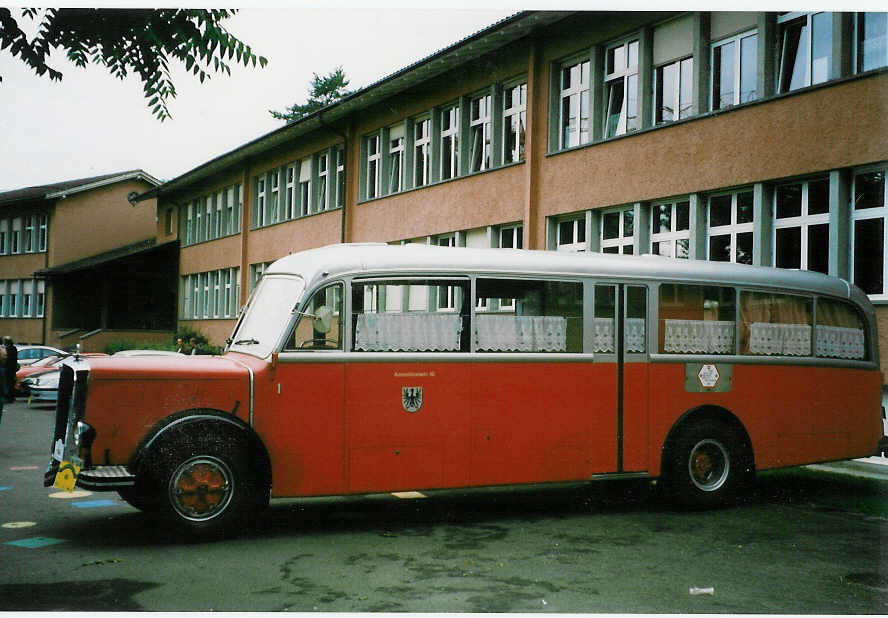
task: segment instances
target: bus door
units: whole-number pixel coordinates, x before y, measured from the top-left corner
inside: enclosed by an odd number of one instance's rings
[[[460,486],[468,483],[469,362],[458,353],[469,351],[470,286],[468,278],[412,277],[353,281],[351,299],[352,352],[345,371],[345,395],[349,492],[389,491]]]
[[[343,383],[344,379],[344,283],[338,282],[317,290],[296,318],[272,371],[271,401],[262,415],[257,415],[256,424],[269,448],[274,474],[274,495],[312,495],[345,492]],[[257,396],[267,388],[257,385]]]
[[[591,348],[596,358],[594,365],[596,378],[602,389],[602,399],[608,403],[608,410],[602,410],[600,406],[593,410],[594,414],[612,415],[610,422],[598,418],[598,423],[606,429],[606,435],[597,436],[599,451],[607,455],[607,462],[597,461],[595,472],[629,473],[646,471],[648,466],[648,349],[647,288],[641,285],[623,284],[595,284],[594,290],[592,323],[589,327],[587,349]]]

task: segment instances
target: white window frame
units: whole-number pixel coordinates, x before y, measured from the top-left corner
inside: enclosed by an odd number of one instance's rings
[[[856,266],[855,262],[856,246],[856,222],[861,220],[882,219],[883,223],[882,254],[883,253],[882,291],[868,294],[870,299],[883,301],[888,299],[888,169],[884,166],[874,166],[854,170],[850,197],[851,203],[851,246],[850,250],[851,272],[850,280],[856,283]],[[882,172],[884,180],[883,185],[883,206],[879,208],[871,208],[856,210],[854,204],[856,193],[856,183],[859,176],[874,172]]]
[[[880,64],[866,68],[862,67],[863,47],[863,34],[861,26],[861,16],[878,16],[888,21],[888,14],[883,12],[879,13],[875,13],[857,12],[854,17],[854,51],[853,55],[854,59],[854,72],[859,73],[872,70],[876,70],[888,66],[888,35],[882,38],[881,45],[881,53],[875,54],[881,57]],[[880,49],[876,47],[876,53]]]
[[[634,230],[636,225],[633,206],[625,206],[623,207],[606,209],[601,211],[600,239],[600,249],[602,253],[636,254],[634,243]],[[614,215],[618,215],[618,237],[605,239],[605,218]],[[627,219],[632,219],[632,231],[627,234]],[[608,251],[605,249],[612,249],[616,247],[616,251]],[[627,246],[630,250],[626,253]]]
[[[346,196],[345,162],[345,153],[344,148],[341,147],[336,149],[336,207],[339,208],[344,207]]]
[[[285,207],[285,217],[288,221],[296,217],[296,205],[297,201],[296,184],[297,170],[301,170],[301,164],[297,161],[286,166]]]
[[[402,191],[404,187],[405,129],[403,123],[390,129],[389,134],[389,144],[388,148],[389,166],[389,177],[387,183],[387,193],[392,194]]]
[[[413,187],[420,187],[428,185],[431,181],[431,117],[427,115],[414,120],[413,129],[414,168],[411,172],[413,175]]]
[[[776,71],[777,83],[777,93],[784,93],[831,80],[832,62],[831,52],[827,56],[827,65],[823,77],[814,82],[814,63],[813,54],[814,44],[813,29],[815,17],[819,15],[830,15],[833,20],[838,13],[823,11],[817,12],[793,12],[777,17],[778,30]],[[787,30],[793,23],[803,21],[807,32],[807,39],[804,50],[805,58],[805,74],[800,85],[791,88],[791,82],[795,67],[789,74],[790,83],[784,83],[784,65],[786,61],[787,45]],[[833,29],[830,26],[830,49],[832,46]],[[803,52],[800,45],[799,53]]]
[[[257,228],[265,226],[266,208],[266,181],[264,173],[257,178],[256,205],[256,220],[255,225]]]
[[[317,194],[316,211],[321,212],[329,209],[328,191],[329,171],[329,158],[327,152],[316,154],[317,164]]]
[[[313,205],[311,186],[311,156],[301,161],[299,180],[298,186],[300,209],[299,215],[303,217],[307,216],[312,213],[312,203]]]
[[[35,253],[35,231],[36,215],[28,215],[24,217],[22,240],[22,253]]]
[[[185,218],[183,245],[188,246],[194,243],[194,218],[195,202],[193,201],[186,206]]]
[[[445,106],[439,110],[440,118],[439,144],[441,156],[440,161],[440,180],[449,180],[459,176],[460,108],[457,102]],[[445,145],[449,141],[449,148]]]
[[[48,216],[44,214],[38,216],[38,243],[37,250],[40,252],[46,252],[48,243]]]
[[[685,203],[690,210],[690,200],[686,198],[664,201],[659,201],[652,204],[650,217],[651,221],[651,253],[657,255],[665,255],[654,251],[654,245],[666,243],[669,248],[669,257],[680,259],[688,259],[690,250],[690,225],[689,220],[687,229],[678,229],[678,206]],[[659,231],[658,210],[661,206],[668,207],[670,212],[670,229],[666,231]],[[677,255],[677,248],[681,240],[687,240],[687,247],[683,256]],[[690,216],[688,211],[688,220]]]
[[[16,217],[11,220],[10,252],[8,253],[15,255],[22,253],[22,221],[21,217]]]
[[[523,161],[525,156],[524,149],[525,142],[527,89],[526,79],[503,86],[503,124],[502,147],[502,160],[505,164]],[[510,96],[512,92],[517,92],[517,97]],[[509,142],[513,142],[512,148],[508,148]]]
[[[223,215],[224,216],[223,204],[225,199],[226,194],[224,190],[220,190],[216,195],[215,208],[216,210],[214,220],[214,238],[222,238],[225,234],[223,223],[224,223]]]
[[[589,142],[591,138],[591,130],[589,113],[590,107],[590,97],[591,63],[587,57],[576,57],[561,63],[559,77],[559,123],[558,127],[560,149],[565,149],[581,145]],[[566,84],[565,76],[571,76],[570,83]],[[565,118],[565,107],[567,107],[567,115]],[[575,82],[574,76],[578,77]],[[583,115],[585,108],[585,118]]]
[[[603,134],[606,139],[615,137],[636,131],[641,128],[641,94],[639,90],[640,41],[637,35],[616,43],[610,44],[605,49],[605,70],[603,96],[604,120],[604,127]],[[617,82],[622,82],[622,104],[616,126],[611,130],[611,96],[612,86],[616,86]],[[607,72],[608,58],[611,52],[619,48],[623,49],[622,56],[626,62],[620,66],[614,65],[612,72]],[[630,83],[634,83],[635,106],[633,120],[631,125],[629,116],[631,97]],[[635,62],[634,67],[630,58],[634,47]]]
[[[34,293],[34,280],[21,280],[22,303],[21,306],[21,317],[26,318],[32,317],[32,310],[34,305],[34,301],[33,297]]]
[[[6,255],[9,250],[9,240],[10,236],[9,232],[10,228],[10,219],[0,219],[0,255]]]
[[[9,302],[7,308],[7,317],[19,317],[21,304],[19,297],[21,293],[21,280],[12,280],[8,282],[8,294]]]
[[[556,250],[568,252],[586,252],[587,247],[585,214],[579,214],[560,218],[554,221],[556,228],[555,232]],[[571,234],[572,242],[566,243],[562,243],[561,234],[562,226],[571,224]]]
[[[778,252],[777,243],[777,231],[781,229],[789,229],[796,228],[800,229],[800,270],[809,270],[808,257],[809,253],[808,246],[808,231],[810,226],[830,223],[829,211],[818,214],[808,214],[810,183],[826,181],[828,188],[829,177],[818,177],[789,183],[782,183],[774,188],[772,210],[772,264],[776,267],[781,268],[777,263]],[[801,185],[801,210],[799,216],[778,218],[777,205],[778,192],[781,186]]]
[[[0,280],[0,318],[7,317],[7,294],[9,282],[5,280]]]
[[[707,200],[707,225],[706,248],[707,260],[712,261],[710,239],[715,236],[730,235],[730,263],[737,263],[737,234],[750,233],[754,234],[754,213],[752,221],[744,223],[737,223],[738,208],[737,203],[739,194],[752,193],[754,189],[750,187],[729,192],[721,192],[710,195]],[[713,227],[711,223],[712,219],[710,211],[712,199],[727,196],[731,196],[731,223]]]
[[[755,37],[756,43],[753,47],[755,51],[755,58],[751,60],[755,69],[758,62],[758,51],[757,42],[758,32],[755,28],[727,38],[722,39],[710,45],[710,87],[709,91],[710,105],[710,110],[724,109],[728,107],[757,100],[759,96],[756,83],[751,97],[745,97],[742,91],[742,70],[750,60],[743,55],[743,42],[750,37]],[[716,49],[732,44],[735,50],[732,65],[733,77],[731,102],[722,104],[720,101],[716,101],[715,93],[716,79]]]
[[[367,199],[374,199],[380,196],[381,149],[380,146],[381,139],[378,133],[366,137],[367,164],[366,173],[366,195]]]
[[[694,62],[693,55],[668,62],[654,68],[653,72],[654,78],[653,123],[656,125],[669,123],[688,118],[692,116],[694,100]],[[671,119],[658,118],[664,102],[659,98],[661,91],[660,85],[662,71],[675,66],[676,76],[672,94],[677,109],[672,110],[673,115]],[[682,108],[682,86],[687,86],[689,94],[686,107]],[[684,65],[690,67],[687,82],[682,79]]]
[[[437,294],[436,311],[443,312],[452,312],[456,311],[456,286],[445,286],[437,285]],[[436,237],[434,244],[440,247],[457,247],[456,234],[444,234]],[[442,290],[445,290],[446,297],[442,305]]]
[[[470,115],[469,124],[470,155],[469,166],[470,173],[478,172],[490,169],[492,165],[492,97],[488,92],[471,98],[469,108]]]

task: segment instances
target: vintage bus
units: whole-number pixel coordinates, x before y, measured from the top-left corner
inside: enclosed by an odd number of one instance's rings
[[[707,507],[728,502],[749,486],[758,470],[872,455],[881,436],[881,378],[873,307],[863,292],[846,281],[816,273],[657,257],[402,245],[336,245],[289,255],[270,266],[252,292],[223,355],[73,359],[62,371],[47,485],[117,491],[132,504],[198,532],[219,532],[257,512],[273,498],[583,481],[624,477],[655,478],[685,504]]]

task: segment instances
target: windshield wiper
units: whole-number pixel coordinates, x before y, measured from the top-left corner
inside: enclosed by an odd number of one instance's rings
[[[257,344],[261,343],[257,340],[253,338],[248,338],[250,339],[243,339],[235,341],[233,345],[247,345]]]

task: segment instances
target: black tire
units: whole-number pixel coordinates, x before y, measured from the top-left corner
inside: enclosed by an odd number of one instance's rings
[[[126,502],[130,505],[139,510],[144,511],[148,510],[147,506],[148,506],[145,495],[135,487],[128,487],[117,490],[118,495]]]
[[[743,433],[722,422],[711,419],[704,419],[698,422],[692,420],[677,433],[667,449],[663,464],[663,472],[666,488],[670,496],[682,506],[693,508],[711,508],[733,503],[748,490],[754,477],[751,450]]]
[[[242,435],[235,431],[211,428],[208,432],[204,425],[189,431],[178,431],[160,440],[151,459],[148,501],[159,516],[193,536],[203,538],[211,538],[239,532],[245,523],[267,504],[267,485],[258,477],[252,454]]]

